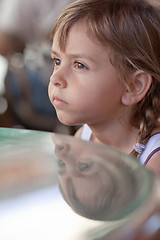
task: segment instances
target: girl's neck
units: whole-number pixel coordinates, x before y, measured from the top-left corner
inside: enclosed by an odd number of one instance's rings
[[[92,140],[96,142],[100,142],[111,146],[116,148],[121,151],[127,154],[128,154],[133,150],[133,146],[136,142],[136,140],[138,133],[138,129],[135,128],[131,126],[125,126],[121,125],[116,127],[114,125],[113,129],[112,127],[107,128],[102,126],[97,126],[89,125],[93,133],[91,139]]]

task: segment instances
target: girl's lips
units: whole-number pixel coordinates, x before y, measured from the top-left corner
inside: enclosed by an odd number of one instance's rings
[[[60,99],[56,97],[55,98],[54,96],[53,101],[54,106],[62,106],[68,104],[66,102],[61,99]]]

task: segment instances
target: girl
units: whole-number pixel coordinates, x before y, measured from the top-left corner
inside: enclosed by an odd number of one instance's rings
[[[152,2],[145,0],[78,0],[64,9],[62,13],[56,21],[52,32],[53,42],[51,57],[53,58],[54,70],[49,82],[49,97],[56,110],[59,120],[64,124],[72,126],[75,125],[85,125],[75,134],[83,139],[99,142],[112,146],[127,154],[135,155],[141,162],[157,173],[160,173],[160,124],[159,120],[160,114],[160,7],[156,1]]]

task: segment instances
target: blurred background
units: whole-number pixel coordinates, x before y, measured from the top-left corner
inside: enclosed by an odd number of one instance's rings
[[[51,104],[48,97],[48,85],[50,76],[53,70],[53,66],[50,55],[51,45],[50,33],[52,29],[54,21],[64,7],[74,0],[30,0],[26,1],[20,0],[0,0],[0,127],[9,127],[24,128],[34,130],[39,130],[59,132],[73,134],[75,128],[63,126],[57,119],[54,107]]]

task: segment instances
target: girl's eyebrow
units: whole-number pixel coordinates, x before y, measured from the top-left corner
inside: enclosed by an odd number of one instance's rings
[[[84,58],[88,60],[94,62],[92,63],[96,63],[94,59],[85,54],[68,54],[68,57],[73,58]],[[54,55],[59,57],[61,55],[59,54],[55,51],[52,49],[51,51],[51,55]]]
[[[59,54],[55,51],[52,49],[51,51],[51,55],[54,55],[59,56]]]

